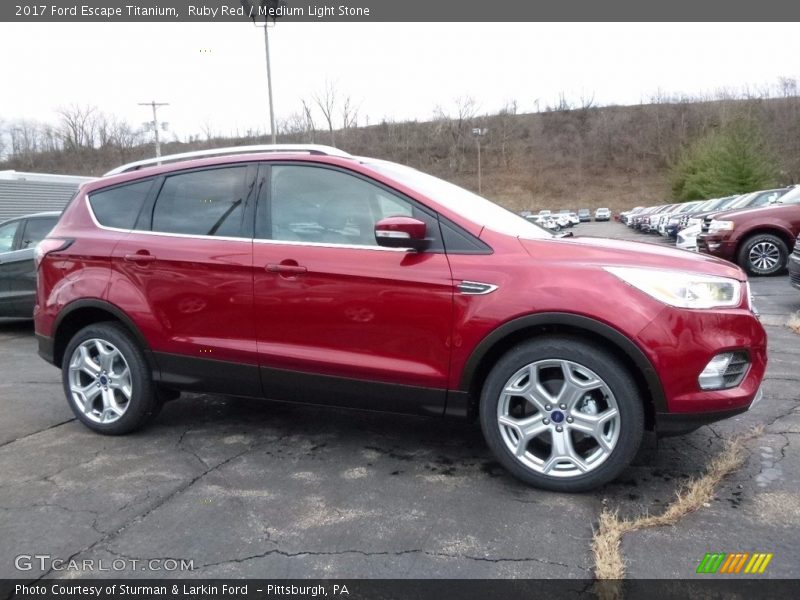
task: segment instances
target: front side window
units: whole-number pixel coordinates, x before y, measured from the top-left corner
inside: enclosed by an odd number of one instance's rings
[[[422,218],[419,211],[406,200],[391,193],[376,185],[357,177],[335,170],[317,167],[292,165],[274,165],[272,169],[270,192],[269,226],[264,222],[265,216],[260,217],[259,230],[263,236],[276,240],[332,244],[378,246],[374,234],[374,226],[377,221],[388,216],[412,216]]]
[[[156,200],[153,212],[152,230],[158,232],[213,236],[228,236],[235,237],[241,235],[244,206],[247,191],[245,188],[246,166],[238,166],[185,173],[167,177]]]
[[[152,185],[152,179],[116,187],[106,190],[90,193],[89,202],[96,219],[102,226],[123,229],[132,229]]]
[[[12,250],[17,229],[19,225],[19,220],[0,226],[0,252],[6,252]]]

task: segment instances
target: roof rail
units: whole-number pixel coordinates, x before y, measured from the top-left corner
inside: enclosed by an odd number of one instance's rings
[[[187,152],[146,159],[125,164],[109,171],[103,176],[109,176],[136,170],[144,167],[179,161],[206,157],[252,153],[270,152],[289,153],[303,153],[315,155],[322,155],[346,158],[353,158],[350,154],[336,148],[328,146],[311,144],[270,144],[268,145],[255,145],[218,148]]]

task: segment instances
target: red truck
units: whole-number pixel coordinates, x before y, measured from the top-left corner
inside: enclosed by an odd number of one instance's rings
[[[800,230],[800,186],[780,197],[774,204],[760,208],[716,213],[706,217],[702,227],[702,232],[698,237],[698,250],[703,252],[735,262],[750,274],[755,276],[776,274],[784,270]]]

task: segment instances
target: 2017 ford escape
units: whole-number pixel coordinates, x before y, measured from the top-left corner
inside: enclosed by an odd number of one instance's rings
[[[500,462],[518,478],[542,488],[565,491],[585,490],[612,480],[632,461],[646,429],[667,436],[745,411],[758,396],[767,361],[765,332],[752,310],[746,276],[740,268],[721,260],[647,244],[588,238],[556,238],[538,226],[474,194],[417,170],[385,161],[354,157],[333,148],[268,146],[206,151],[129,164],[83,186],[37,251],[38,285],[35,323],[40,355],[61,368],[67,400],[80,421],[98,433],[124,434],[144,425],[167,399],[185,390],[438,416],[479,417],[486,441]]]

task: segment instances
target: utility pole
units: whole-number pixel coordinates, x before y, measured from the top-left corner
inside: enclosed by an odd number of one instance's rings
[[[155,137],[155,154],[156,158],[160,158],[161,154],[160,147],[159,128],[160,130],[157,114],[157,109],[160,107],[169,105],[169,103],[158,103],[154,101],[143,103],[138,103],[139,105],[152,107],[153,119],[150,123]],[[166,132],[168,123],[162,123],[161,125]]]

